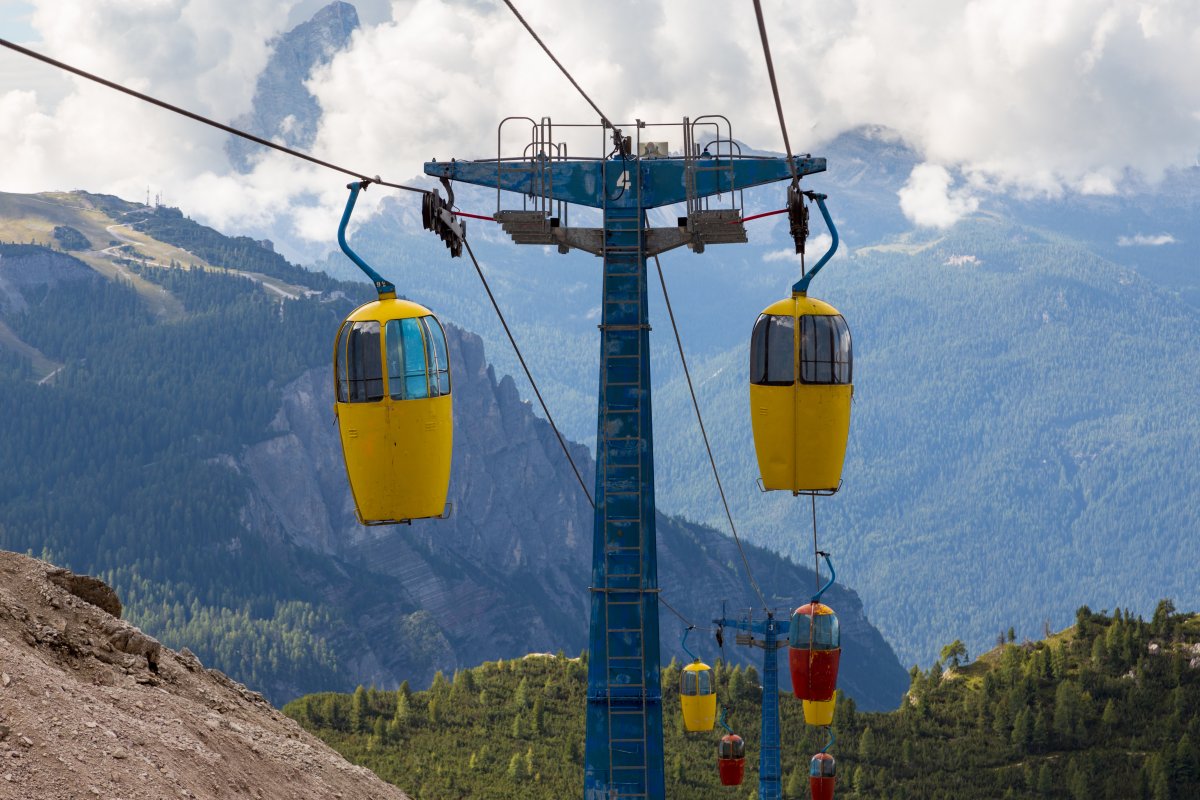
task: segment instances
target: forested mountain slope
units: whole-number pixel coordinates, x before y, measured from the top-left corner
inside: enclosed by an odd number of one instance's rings
[[[540,650],[584,648],[593,512],[572,477],[550,429],[521,401],[511,378],[496,378],[478,336],[449,329],[457,419],[450,520],[368,530],[355,524],[327,391],[331,342],[339,321],[368,290],[288,265],[264,244],[221,236],[168,209],[150,209],[110,198],[72,195],[70,204],[125,218],[140,241],[133,251],[80,251],[91,260],[106,259],[179,307],[170,318],[154,314],[146,295],[125,281],[108,281],[72,255],[32,245],[0,245],[0,286],[7,286],[1,320],[9,329],[0,410],[8,422],[0,439],[0,547],[46,556],[77,571],[103,575],[126,600],[131,620],[170,645],[188,645],[207,662],[279,701],[310,691],[353,687],[358,683],[425,685],[437,670]],[[659,517],[660,583],[668,602],[703,626],[728,598],[731,609],[751,603],[734,543],[706,527]],[[846,687],[870,707],[893,707],[903,690],[905,673],[852,592],[836,585],[828,596],[841,615],[854,666],[846,671]],[[753,546],[747,552],[773,603],[787,609],[801,602],[815,582],[811,571]],[[13,342],[36,350],[62,369],[41,375]],[[664,652],[679,652],[680,625],[664,616]],[[578,444],[574,451],[586,474],[594,468]]]
[[[839,698],[834,719],[838,799],[889,798],[893,800],[1180,800],[1200,795],[1200,616],[1175,613],[1170,601],[1161,602],[1150,623],[1119,609],[1111,616],[1079,608],[1075,626],[1041,641],[1003,642],[971,664],[961,651],[926,671],[912,670],[910,689],[900,710],[864,714],[849,697]],[[488,663],[436,678],[429,691],[384,692],[360,687],[353,695],[318,694],[290,702],[285,712],[349,758],[402,787],[419,800],[446,797],[555,799],[577,794],[582,778],[586,664],[560,655]],[[746,781],[739,791],[719,786],[715,755],[720,729],[710,734],[683,732],[678,703],[678,666],[663,671],[668,795],[695,799],[755,796],[762,692],[755,671],[717,666],[718,700],[731,706],[730,723],[747,742]],[[827,743],[822,730],[805,726],[800,702],[789,694],[780,696],[784,797],[808,799],[807,760]]]

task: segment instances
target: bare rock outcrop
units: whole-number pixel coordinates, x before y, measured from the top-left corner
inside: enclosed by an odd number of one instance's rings
[[[114,592],[102,582],[17,554],[0,551],[0,800],[158,799],[175,798],[252,798],[256,800],[408,800],[405,795],[364,768],[353,766],[268,704],[263,697],[202,664],[190,652],[176,653],[109,612],[122,610]]]

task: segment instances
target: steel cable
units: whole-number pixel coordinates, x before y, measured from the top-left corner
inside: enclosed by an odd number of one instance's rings
[[[772,91],[787,155],[789,168],[794,183],[799,180],[794,161],[783,112],[776,78],[769,46],[769,42],[760,0],[754,0],[754,6]]]
[[[584,481],[581,474],[570,453],[565,440],[554,420],[547,406],[505,318],[500,308],[469,242],[464,237],[463,242],[491,303],[508,338],[543,411],[561,447],[569,462],[579,484],[593,509],[595,508],[595,502]]]
[[[305,161],[372,183],[393,188],[425,194],[430,194],[430,190],[384,181],[361,172],[337,165],[233,127],[127,87],[21,46],[0,37],[0,45],[14,51],[148,103],[201,123]]]
[[[659,258],[656,254],[654,258],[659,279],[689,391],[704,443],[727,519],[746,571],[748,580],[758,597],[763,609],[768,609],[765,597],[754,577],[735,525],[707,434],[682,345]]]

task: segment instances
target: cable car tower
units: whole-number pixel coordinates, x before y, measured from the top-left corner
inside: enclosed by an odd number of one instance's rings
[[[640,142],[646,123],[637,121],[633,138],[603,120],[599,125],[602,158],[569,157],[565,142],[556,142],[550,118],[511,117],[499,123],[497,159],[425,163],[426,175],[497,189],[497,220],[517,244],[554,245],[561,253],[577,248],[603,258],[593,557],[592,565],[584,792],[584,800],[661,799],[665,796],[659,637],[647,276],[647,259],[682,245],[701,253],[708,244],[747,242],[741,203],[742,189],[825,171],[825,159],[801,156],[789,158],[742,156],[726,117],[708,116],[682,122],[683,154],[661,157]],[[531,136],[522,153],[507,159],[499,149],[505,124],[528,123]],[[686,203],[677,227],[649,227],[647,209]],[[580,228],[567,225],[569,204],[601,210],[601,228]],[[521,196],[518,208],[503,208],[501,189]],[[701,132],[709,142],[702,150],[696,140]]]
[[[788,646],[788,621],[778,619],[774,610],[765,611],[765,619],[755,620],[752,609],[737,620],[723,616],[712,621],[720,628],[732,628],[735,632],[735,644],[763,648],[762,692],[761,713],[758,800],[782,800],[782,774],[779,715],[778,664],[778,651]]]

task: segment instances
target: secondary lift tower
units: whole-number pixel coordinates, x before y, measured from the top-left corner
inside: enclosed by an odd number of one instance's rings
[[[584,800],[663,799],[665,795],[658,610],[647,276],[647,258],[685,244],[700,253],[706,244],[746,242],[740,191],[744,189],[794,177],[787,158],[742,156],[724,117],[710,116],[682,122],[683,153],[676,157],[644,157],[640,139],[646,123],[636,122],[636,143],[601,124],[601,153],[609,149],[608,138],[613,135],[613,153],[603,158],[569,158],[565,143],[556,142],[550,119],[510,118],[500,124],[498,150],[505,122],[527,122],[532,135],[522,154],[513,158],[425,163],[424,170],[430,176],[498,189],[496,218],[517,243],[580,249],[603,258],[595,506],[590,620]],[[647,209],[686,203],[686,214],[676,227],[648,227]],[[566,223],[569,203],[602,211],[601,228],[570,228]],[[824,158],[795,157],[794,174],[798,177],[826,170]],[[518,210],[500,208],[500,189],[523,196]],[[696,143],[697,127],[716,132],[702,151]],[[714,196],[722,200],[722,208],[709,207]]]

